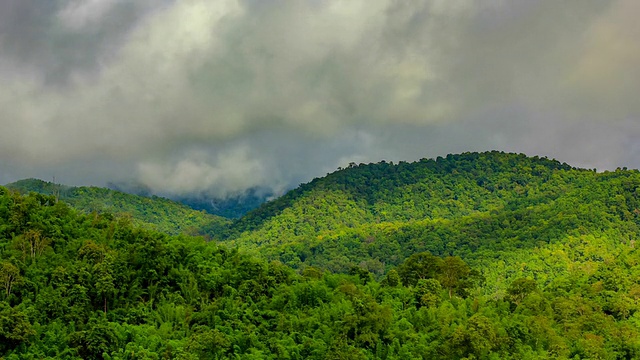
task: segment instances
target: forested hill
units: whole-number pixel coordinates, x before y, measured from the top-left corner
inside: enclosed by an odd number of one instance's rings
[[[116,215],[131,216],[133,223],[141,226],[171,234],[187,233],[191,234],[216,233],[230,222],[227,219],[192,209],[182,204],[165,198],[154,196],[146,197],[98,187],[75,187],[57,184],[36,179],[26,179],[5,185],[7,188],[18,191],[23,194],[31,192],[47,195],[53,195],[77,209],[87,213],[93,212],[102,213],[106,212]]]
[[[493,191],[504,194],[473,210],[451,206],[433,203],[447,210],[422,219],[364,223],[349,228],[327,228],[314,234],[305,228],[282,229],[282,252],[274,252],[276,235],[258,228],[252,236],[272,236],[258,248],[283,259],[299,269],[196,237],[168,235],[133,225],[127,217],[114,217],[106,213],[85,214],[48,195],[33,193],[24,196],[0,186],[0,358],[8,360],[31,359],[378,359],[640,359],[640,252],[637,248],[640,181],[638,171],[595,172],[552,167],[511,187],[496,186]],[[323,208],[296,206],[327,216],[317,218],[317,223],[347,216]],[[520,172],[514,169],[488,178],[486,185]],[[448,195],[455,201],[473,197],[461,191]],[[325,270],[341,264],[348,266],[338,272]],[[371,212],[369,207],[337,210]]]
[[[9,359],[391,359],[640,359],[640,252],[636,242],[640,235],[640,171],[598,172],[578,169],[550,160],[496,152],[465,154],[396,165],[385,163],[354,166],[314,181],[236,222],[225,244],[185,235],[172,236],[132,224],[131,217],[76,210],[54,196],[34,193],[23,195],[0,186],[0,358]],[[85,192],[100,194],[102,189],[86,188],[75,196],[86,201]],[[93,196],[99,204],[115,200]]]
[[[425,251],[440,255],[458,255],[470,261],[491,257],[518,249],[531,249],[544,244],[561,243],[571,236],[591,235],[612,237],[626,243],[638,236],[640,172],[624,170],[600,173],[590,170],[578,169],[550,159],[498,152],[468,153],[412,163],[354,165],[304,185],[280,198],[264,205],[233,224],[227,238],[232,244],[255,249],[268,258],[278,259],[294,267],[312,265],[345,272],[354,264],[364,265],[368,270],[381,274],[416,252]]]
[[[483,153],[466,153],[409,163],[403,162],[396,164],[385,162],[357,165],[353,163],[348,167],[314,180],[299,187],[249,213],[234,223],[233,229],[238,232],[256,229],[272,219],[299,205],[309,205],[313,207],[325,207],[341,200],[350,202],[357,208],[338,211],[332,214],[348,224],[355,222],[408,220],[441,217],[448,218],[487,209],[512,197],[514,190],[529,183],[544,181],[554,172],[572,170],[572,166],[550,159],[494,151]]]

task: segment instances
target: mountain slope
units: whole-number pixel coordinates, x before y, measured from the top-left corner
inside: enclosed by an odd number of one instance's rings
[[[378,221],[403,221],[425,218],[450,218],[492,208],[515,196],[513,192],[530,182],[548,178],[555,171],[572,169],[569,165],[544,158],[529,158],[521,154],[507,154],[499,152],[467,153],[459,155],[450,155],[445,158],[427,159],[412,163],[401,162],[396,165],[387,162],[355,165],[314,180],[297,188],[249,213],[234,224],[233,229],[237,232],[253,230],[263,227],[270,220],[298,206],[322,207],[321,204],[309,203],[310,199],[326,197],[336,203],[331,195],[339,193],[342,199],[335,204],[340,205],[346,201],[356,204]],[[353,215],[348,212],[341,211],[333,214],[346,221]]]
[[[640,173],[636,171],[621,171],[600,173],[577,168],[548,159],[496,152],[453,155],[433,160],[396,164],[384,163],[354,166],[315,180],[251,212],[233,224],[227,238],[232,244],[255,249],[269,258],[278,259],[294,267],[309,265],[319,266],[344,272],[357,263],[379,273],[401,262],[414,252],[427,250],[438,255],[459,255],[472,262],[486,252],[494,254],[563,241],[570,236],[590,235],[603,236],[627,243],[638,235],[640,207],[636,188],[640,187]]]
[[[378,281],[364,267],[353,267],[348,274],[336,274],[308,266],[298,273],[278,262],[261,259],[196,237],[172,236],[136,227],[126,220],[99,214],[82,214],[53,197],[34,193],[23,196],[0,187],[0,356],[5,359],[151,359],[172,358],[195,359],[514,359],[635,359],[640,357],[640,253],[632,242],[613,234],[574,234],[554,243],[542,243],[534,248],[480,253],[472,266],[459,258],[415,252]],[[588,196],[572,205],[594,210],[578,212],[607,231],[609,222],[625,216],[624,207],[635,206],[634,197],[614,198],[601,218],[601,208],[586,190],[601,190],[607,199],[617,186],[635,186],[632,172],[605,173],[595,189],[581,185],[577,194]],[[504,220],[527,223],[526,217],[513,215],[478,230],[494,229],[496,240],[507,241],[513,236],[496,230],[509,228]],[[459,219],[424,219],[431,224],[412,223],[420,228],[457,223]],[[559,204],[562,195],[542,205],[547,210],[559,205],[563,214],[570,209],[569,203]],[[562,230],[564,219],[575,220],[561,215],[550,228]],[[511,203],[510,212],[531,211]],[[482,213],[466,215],[483,224]],[[350,242],[341,242],[350,251]],[[585,182],[574,176],[572,181]]]
[[[6,187],[24,194],[32,192],[48,195],[55,195],[61,200],[84,212],[107,212],[115,214],[131,216],[134,223],[149,228],[171,234],[186,233],[194,234],[206,231],[214,234],[218,232],[228,224],[228,220],[217,216],[194,210],[180,203],[167,199],[155,196],[148,197],[133,195],[110,189],[95,187],[74,187],[55,184],[36,179],[25,179],[6,185]]]

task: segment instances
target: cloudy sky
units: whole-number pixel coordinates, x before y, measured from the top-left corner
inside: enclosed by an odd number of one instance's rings
[[[208,190],[219,196],[259,185],[280,189],[321,176],[351,162],[407,161],[465,151],[501,150],[553,157],[576,166],[592,168],[640,167],[640,1],[633,0],[203,0],[0,0],[0,184],[31,176],[75,185],[127,181],[141,182],[163,195]]]

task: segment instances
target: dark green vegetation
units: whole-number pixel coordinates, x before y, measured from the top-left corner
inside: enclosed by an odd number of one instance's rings
[[[219,228],[227,226],[228,221],[220,217],[197,211],[174,201],[154,196],[149,197],[129,194],[119,191],[96,187],[74,187],[56,184],[36,179],[26,179],[6,185],[6,187],[24,194],[31,192],[47,195],[51,195],[83,212],[89,213],[93,212],[100,213],[108,212],[120,216],[129,216],[135,225],[171,234],[187,233],[195,235],[204,232],[216,233]]]
[[[92,359],[265,359],[449,359],[631,359],[640,357],[640,255],[635,242],[638,237],[640,172],[623,170],[603,173],[577,169],[549,160],[495,152],[453,156],[409,164],[376,164],[355,166],[314,181],[250,213],[214,236],[227,242],[218,243],[184,235],[171,236],[135,226],[128,218],[102,213],[81,213],[47,195],[20,196],[0,187],[0,355],[7,359],[75,358]]]

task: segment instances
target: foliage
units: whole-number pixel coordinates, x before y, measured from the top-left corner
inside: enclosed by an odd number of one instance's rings
[[[640,357],[640,254],[637,248],[640,176],[636,171],[597,172],[575,169],[553,161],[500,153],[468,154],[412,164],[356,166],[318,180],[234,223],[222,244],[184,235],[173,236],[136,225],[130,218],[73,209],[53,196],[34,193],[20,195],[0,186],[0,357],[7,359],[173,359],[528,359],[573,358],[631,359]]]
[[[314,266],[345,273],[354,265],[364,266],[378,277],[416,253],[427,252],[439,257],[457,256],[474,265],[508,252],[566,241],[567,237],[590,234],[632,241],[637,235],[640,222],[640,172],[623,170],[599,173],[589,170],[578,169],[544,158],[497,152],[468,153],[412,163],[355,165],[306,184],[250,213],[233,224],[222,240],[233,246],[256,250],[256,254],[282,262],[295,268]]]
[[[71,187],[35,179],[26,179],[6,185],[10,189],[16,190],[24,194],[34,192],[45,195],[51,195],[86,213],[109,213],[118,216],[130,217],[135,225],[171,234],[178,234],[183,233],[195,235],[205,232],[216,233],[227,226],[228,221],[218,216],[211,215],[201,211],[197,211],[179,203],[165,198],[154,196],[149,197],[129,194],[119,191],[96,187]]]

